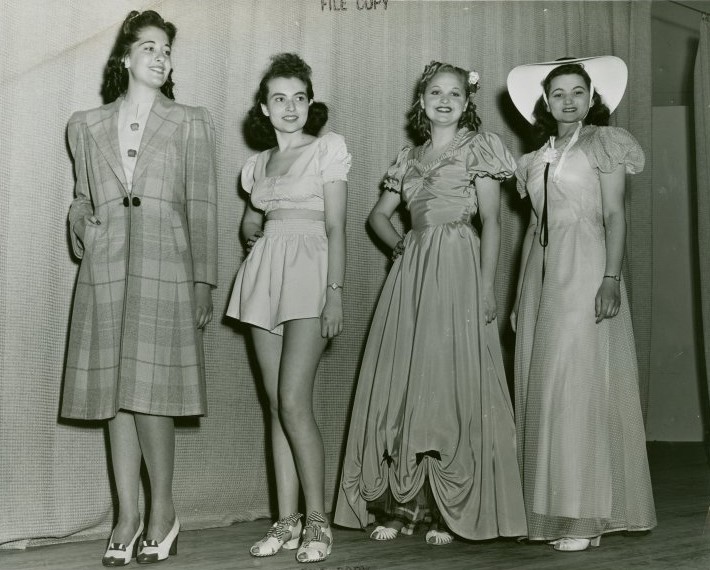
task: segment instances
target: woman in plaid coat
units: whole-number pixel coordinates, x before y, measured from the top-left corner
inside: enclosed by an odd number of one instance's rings
[[[216,285],[217,215],[213,124],[207,111],[173,102],[170,51],[177,29],[153,11],[131,12],[123,24],[107,66],[103,93],[108,105],[74,114],[68,124],[68,138],[76,174],[76,197],[68,213],[73,251],[81,259],[71,324],[61,414],[65,418],[108,419],[111,458],[119,505],[118,520],[102,563],[107,566],[128,564],[144,527],[137,507],[141,458],[145,460],[151,487],[151,516],[137,556],[139,562],[156,562],[175,552],[179,527],[172,500],[174,449],[174,416],[199,415],[207,413],[201,330],[212,318],[211,288]]]

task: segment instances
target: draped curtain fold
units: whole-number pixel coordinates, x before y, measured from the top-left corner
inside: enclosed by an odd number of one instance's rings
[[[66,219],[73,188],[72,168],[65,137],[66,122],[74,110],[99,106],[102,71],[119,26],[129,9],[155,9],[179,28],[173,52],[177,101],[209,108],[216,126],[219,193],[219,287],[214,293],[215,318],[206,331],[209,416],[178,422],[174,488],[177,512],[185,529],[218,526],[271,515],[275,509],[270,479],[267,406],[245,328],[222,317],[237,267],[245,254],[237,234],[245,199],[237,190],[238,171],[252,152],[243,141],[242,124],[270,55],[282,51],[298,51],[312,67],[316,98],[330,106],[329,129],[344,135],[353,156],[348,203],[348,264],[344,296],[346,329],[324,354],[316,382],[314,404],[326,451],[326,499],[329,507],[335,492],[351,400],[371,315],[388,266],[386,257],[366,229],[366,217],[378,197],[381,177],[406,140],[404,125],[416,79],[430,59],[446,61],[479,71],[482,87],[475,100],[485,129],[498,133],[517,157],[530,149],[524,122],[511,105],[504,86],[508,71],[517,64],[573,56],[612,54],[622,57],[630,66],[629,92],[613,117],[616,125],[628,128],[641,141],[649,160],[645,173],[630,179],[628,269],[644,399],[647,393],[650,329],[650,159],[650,6],[648,2],[498,2],[432,1],[346,2],[347,10],[330,10],[338,4],[311,0],[135,0],[130,6],[109,0],[0,1],[0,219],[0,547],[11,548],[57,541],[107,537],[113,522],[113,505],[103,425],[62,421],[58,415],[69,318],[77,265],[70,255]],[[502,211],[503,239],[496,285],[506,357],[510,362],[513,341],[507,323],[516,281],[520,242],[527,215],[511,184],[504,187]]]
[[[694,120],[696,157],[696,216],[698,264],[700,285],[701,325],[703,344],[702,350],[705,364],[701,369],[710,370],[710,15],[704,14],[701,19],[699,42],[694,71]],[[706,394],[710,392],[710,375],[707,376],[708,388]],[[706,434],[706,445],[710,445]]]

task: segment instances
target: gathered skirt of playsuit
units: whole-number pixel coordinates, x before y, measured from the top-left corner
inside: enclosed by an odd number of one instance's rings
[[[264,226],[264,235],[257,240],[237,272],[232,294],[226,313],[231,317],[278,334],[283,334],[283,322],[295,319],[319,317],[325,304],[328,256],[328,246],[324,222],[305,219],[288,219],[284,220],[267,220]]]
[[[485,325],[480,288],[480,239],[468,222],[452,221],[411,230],[406,236],[404,253],[394,262],[384,286],[373,319],[362,363],[352,414],[334,522],[347,527],[364,528],[372,519],[367,505],[389,491],[397,502],[409,502],[428,484],[442,520],[455,534],[468,539],[487,539],[500,536],[521,536],[527,534],[519,471],[516,458],[513,410],[506,382],[496,321]]]

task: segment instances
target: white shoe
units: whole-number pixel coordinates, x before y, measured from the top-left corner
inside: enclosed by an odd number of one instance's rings
[[[548,543],[552,545],[556,551],[571,552],[583,551],[587,549],[591,546],[596,547],[600,546],[601,535],[589,539],[583,538],[576,538],[564,537]]]
[[[171,555],[177,555],[177,550],[178,536],[180,528],[179,520],[176,517],[172,528],[161,542],[154,540],[143,540],[140,544],[139,550],[135,560],[141,564],[149,564],[165,560]]]
[[[274,555],[281,549],[292,550],[297,548],[301,531],[300,513],[294,513],[275,522],[269,529],[264,537],[253,545],[250,550],[251,555],[257,557],[262,557]]]
[[[384,526],[380,525],[375,528],[370,535],[370,538],[377,541],[386,541],[395,539],[399,535],[400,531],[398,529]]]
[[[141,521],[137,530],[131,541],[128,545],[113,542],[113,531],[107,549],[102,559],[103,566],[123,566],[130,563],[131,558],[135,556],[135,552],[137,545],[137,540],[143,531],[143,522]]]
[[[331,554],[333,539],[332,531],[330,526],[321,526],[327,523],[323,514],[313,511],[308,516],[302,534],[303,539],[296,555],[296,560],[301,563],[318,562],[324,560]]]
[[[429,530],[426,534],[426,543],[433,545],[441,545],[450,544],[453,540],[453,536],[449,532],[436,530]]]

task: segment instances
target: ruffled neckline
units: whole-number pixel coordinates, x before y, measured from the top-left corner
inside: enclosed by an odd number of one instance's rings
[[[415,156],[410,157],[407,162],[409,164],[415,162],[422,167],[422,169],[427,170],[457,153],[460,148],[460,144],[463,138],[470,132],[468,128],[462,126],[458,131],[442,152],[437,156],[425,163],[418,159],[418,155],[421,155],[426,146],[432,143],[430,138],[422,145],[415,148],[415,152],[411,153]]]

